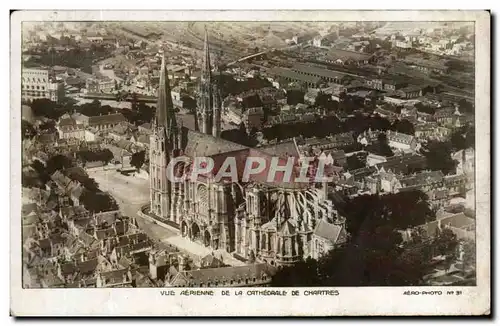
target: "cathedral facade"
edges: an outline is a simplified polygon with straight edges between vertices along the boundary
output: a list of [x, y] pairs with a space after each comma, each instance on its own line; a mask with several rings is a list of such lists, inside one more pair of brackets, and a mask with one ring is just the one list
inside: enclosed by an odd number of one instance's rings
[[[158, 93], [157, 111], [150, 140], [150, 212], [159, 219], [178, 228], [181, 235], [215, 250], [221, 249], [252, 261], [260, 261], [275, 265], [292, 264], [306, 257], [317, 258], [323, 253], [345, 242], [347, 237], [344, 220], [340, 217], [327, 197], [326, 184], [319, 188], [312, 184], [301, 184], [270, 183], [263, 180], [253, 180], [247, 183], [222, 180], [216, 183], [212, 177], [201, 176], [196, 180], [185, 179], [181, 182], [170, 182], [167, 176], [167, 166], [172, 159], [181, 154], [190, 158], [201, 157], [235, 157], [239, 160], [256, 155], [269, 159], [281, 153], [250, 148], [220, 138], [221, 126], [221, 102], [220, 88], [212, 73], [208, 37], [205, 31], [205, 44], [195, 128], [201, 130], [192, 130], [178, 126], [171, 97], [165, 55], [162, 60]], [[175, 168], [184, 169], [186, 164]]]

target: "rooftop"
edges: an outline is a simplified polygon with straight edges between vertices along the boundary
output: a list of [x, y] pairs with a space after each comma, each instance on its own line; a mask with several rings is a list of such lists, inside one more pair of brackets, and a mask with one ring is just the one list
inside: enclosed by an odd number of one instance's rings
[[275, 67], [270, 70], [271, 75], [272, 74], [286, 79], [289, 79], [315, 84], [319, 83], [321, 80], [321, 78], [314, 76], [312, 76], [300, 74], [295, 71], [288, 69], [279, 67]]
[[311, 65], [299, 63], [295, 63], [292, 68], [292, 70], [302, 73], [315, 75], [318, 77], [338, 79], [344, 78], [344, 77], [348, 76], [347, 74], [319, 67]]
[[371, 54], [367, 54], [358, 52], [351, 51], [338, 49], [330, 49], [327, 55], [327, 58], [331, 60], [337, 60], [339, 59], [344, 61], [347, 60], [351, 60], [360, 61], [369, 60], [372, 56]]

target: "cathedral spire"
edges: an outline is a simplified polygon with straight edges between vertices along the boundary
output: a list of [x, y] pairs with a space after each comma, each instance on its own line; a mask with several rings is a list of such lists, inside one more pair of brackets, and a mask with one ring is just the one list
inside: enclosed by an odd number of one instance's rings
[[164, 50], [162, 57], [161, 67], [160, 72], [160, 77], [158, 91], [158, 96], [156, 114], [156, 123], [158, 127], [164, 127], [167, 136], [171, 137], [177, 126], [173, 103], [171, 95], [171, 91], [169, 83], [168, 72], [166, 66], [166, 56]]
[[220, 137], [221, 131], [221, 121], [222, 99], [222, 91], [221, 87], [222, 83], [222, 75], [221, 60], [220, 56], [217, 56], [214, 70], [216, 74], [214, 79], [213, 87], [212, 92], [213, 90], [212, 98], [213, 96], [213, 118], [212, 135], [215, 137]]
[[205, 30], [204, 51], [202, 61], [199, 95], [199, 116], [201, 120], [201, 131], [206, 134], [212, 134], [213, 114], [212, 102], [213, 100], [212, 94], [211, 75], [210, 54], [208, 38], [208, 32], [205, 26]]
[[209, 82], [211, 78], [210, 74], [211, 70], [210, 57], [210, 52], [208, 38], [208, 34], [206, 26], [205, 26], [204, 47], [203, 59], [202, 72], [202, 76], [208, 80]]

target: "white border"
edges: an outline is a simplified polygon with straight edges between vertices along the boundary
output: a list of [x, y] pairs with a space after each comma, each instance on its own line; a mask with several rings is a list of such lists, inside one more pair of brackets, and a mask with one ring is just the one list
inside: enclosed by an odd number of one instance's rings
[[[488, 313], [490, 306], [490, 101], [490, 30], [489, 13], [484, 11], [263, 11], [194, 11], [18, 11], [11, 15], [11, 235], [11, 313], [17, 316], [56, 315], [103, 316], [107, 315], [124, 316], [149, 316], [153, 315], [180, 316], [294, 316], [369, 315], [475, 315]], [[21, 269], [20, 166], [20, 58], [20, 22], [40, 20], [78, 21], [85, 20], [135, 20], [210, 21], [214, 20], [237, 21], [312, 21], [316, 20], [327, 21], [383, 20], [390, 21], [476, 21], [476, 171], [478, 285], [474, 287], [461, 287], [463, 296], [406, 296], [402, 293], [413, 288], [365, 288], [338, 288], [340, 297], [272, 297], [260, 296], [224, 297], [219, 295], [214, 297], [170, 297], [160, 296], [159, 289], [36, 289], [22, 290], [21, 285]], [[421, 291], [451, 290], [447, 287], [417, 287]], [[218, 294], [222, 289], [214, 289]]]

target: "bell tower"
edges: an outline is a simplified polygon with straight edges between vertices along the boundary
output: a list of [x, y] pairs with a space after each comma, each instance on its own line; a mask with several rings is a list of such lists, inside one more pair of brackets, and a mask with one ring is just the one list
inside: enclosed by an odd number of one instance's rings
[[150, 198], [151, 212], [162, 218], [168, 219], [171, 203], [172, 184], [167, 177], [167, 166], [178, 147], [179, 131], [176, 120], [166, 66], [165, 51], [162, 57], [156, 114], [153, 120], [152, 133], [150, 137]]

